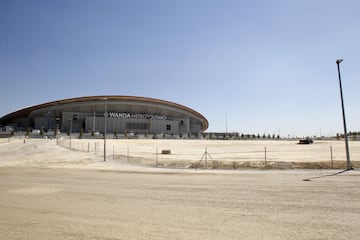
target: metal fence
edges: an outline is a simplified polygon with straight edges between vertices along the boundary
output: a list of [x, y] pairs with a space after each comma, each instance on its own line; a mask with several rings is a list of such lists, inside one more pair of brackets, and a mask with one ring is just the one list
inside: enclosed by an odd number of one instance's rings
[[[307, 145], [298, 145], [296, 141], [286, 141], [282, 140], [274, 141], [253, 141], [255, 140], [243, 141], [239, 140], [233, 141], [209, 140], [149, 140], [116, 140], [108, 139], [106, 142], [106, 159], [110, 161], [151, 166], [163, 167], [186, 168], [203, 168], [226, 169], [249, 168], [274, 168], [278, 169], [297, 168], [342, 168], [346, 166], [344, 146], [343, 141], [322, 141]], [[104, 157], [104, 141], [101, 139], [71, 139], [67, 137], [57, 138], [57, 143], [62, 146], [76, 150], [86, 152], [95, 156]], [[353, 167], [359, 167], [360, 147], [360, 142], [350, 142]]]

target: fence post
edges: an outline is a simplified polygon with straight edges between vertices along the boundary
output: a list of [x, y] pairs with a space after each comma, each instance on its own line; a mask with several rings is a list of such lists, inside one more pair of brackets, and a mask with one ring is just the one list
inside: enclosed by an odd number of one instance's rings
[[331, 168], [333, 168], [333, 155], [332, 146], [330, 146], [331, 162]]
[[199, 162], [199, 166], [201, 169], [201, 162], [203, 159], [204, 157], [205, 159], [205, 170], [207, 167], [207, 159], [208, 155], [209, 157], [212, 161], [214, 161], [210, 154], [208, 152], [206, 147], [205, 150], [205, 151], [201, 158]]
[[95, 151], [94, 150], [95, 154], [96, 155], [97, 155], [98, 147], [99, 149], [99, 144], [98, 143], [94, 143], [94, 147]]
[[158, 148], [156, 148], [156, 167], [158, 167]]
[[266, 168], [267, 162], [267, 148], [265, 146], [265, 164], [264, 162], [265, 166]]
[[205, 154], [204, 152], [205, 156], [205, 169], [207, 169], [207, 162], [208, 154], [210, 156], [208, 153], [207, 148], [206, 146], [205, 150]]
[[90, 150], [90, 143], [88, 143], [88, 149], [87, 151], [89, 154]]

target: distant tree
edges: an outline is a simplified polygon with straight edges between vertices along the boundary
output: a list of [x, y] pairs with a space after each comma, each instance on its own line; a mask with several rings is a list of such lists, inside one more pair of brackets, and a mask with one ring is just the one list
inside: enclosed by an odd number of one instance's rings
[[357, 138], [357, 132], [350, 132], [349, 134], [353, 140], [356, 140]]

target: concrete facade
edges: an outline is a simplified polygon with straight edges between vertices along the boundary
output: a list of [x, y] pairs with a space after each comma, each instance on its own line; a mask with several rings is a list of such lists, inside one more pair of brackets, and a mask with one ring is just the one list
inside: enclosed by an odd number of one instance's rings
[[208, 126], [208, 121], [199, 113], [189, 108], [182, 105], [157, 99], [139, 97], [123, 96], [94, 96], [61, 100], [43, 104], [23, 109], [7, 115], [0, 118], [0, 126], [8, 125], [13, 126], [15, 130], [42, 129], [45, 131], [58, 129], [62, 132], [78, 132], [82, 131], [85, 133], [96, 132], [103, 133], [105, 130], [105, 118], [106, 120], [106, 133], [113, 133], [157, 134], [172, 134], [176, 135], [189, 134], [198, 134], [206, 130]]

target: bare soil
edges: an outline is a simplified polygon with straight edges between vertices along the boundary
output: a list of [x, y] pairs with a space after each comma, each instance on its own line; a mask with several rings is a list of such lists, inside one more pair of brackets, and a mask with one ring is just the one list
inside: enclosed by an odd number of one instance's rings
[[[192, 168], [180, 169], [174, 164], [174, 168], [146, 167], [141, 164], [134, 165], [126, 161], [108, 156], [108, 161], [104, 162], [102, 155], [57, 145], [54, 140], [30, 140], [25, 143], [21, 140], [3, 141], [0, 145], [0, 239], [168, 239], [296, 239], [359, 239], [360, 231], [360, 171], [355, 169], [338, 174], [341, 170], [301, 169], [291, 169], [284, 167], [295, 163], [306, 168], [307, 161], [269, 161], [268, 164], [274, 163], [283, 166], [285, 170], [254, 169], [232, 170], [231, 164], [242, 164], [243, 161], [229, 161], [229, 170], [209, 169]], [[261, 161], [249, 161], [249, 164], [259, 165]], [[162, 145], [168, 149], [173, 145]], [[193, 161], [185, 159], [186, 164]], [[318, 164], [315, 160], [310, 164]]]

